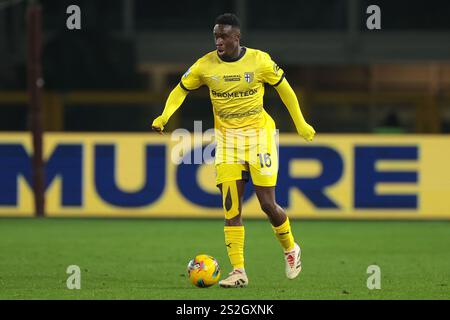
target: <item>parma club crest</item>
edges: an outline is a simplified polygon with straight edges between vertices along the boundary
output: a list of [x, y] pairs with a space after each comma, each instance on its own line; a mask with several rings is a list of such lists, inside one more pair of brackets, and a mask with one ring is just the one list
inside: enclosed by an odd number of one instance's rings
[[244, 78], [246, 82], [251, 83], [253, 81], [254, 77], [254, 72], [245, 72], [244, 74]]

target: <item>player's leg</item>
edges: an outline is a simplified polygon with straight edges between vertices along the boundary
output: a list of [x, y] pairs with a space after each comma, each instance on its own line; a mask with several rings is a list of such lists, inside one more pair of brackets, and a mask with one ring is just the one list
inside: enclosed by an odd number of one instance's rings
[[245, 230], [242, 221], [241, 211], [242, 205], [245, 181], [241, 180], [236, 181], [227, 181], [222, 183], [218, 186], [222, 195], [222, 202], [224, 211], [225, 219], [224, 227], [225, 243], [230, 262], [234, 269], [244, 270], [244, 248]]
[[248, 279], [245, 272], [244, 261], [244, 250], [245, 230], [242, 221], [241, 211], [245, 184], [245, 180], [238, 180], [234, 181], [225, 181], [218, 185], [222, 195], [223, 205], [225, 217], [225, 224], [224, 229], [226, 249], [233, 269], [227, 278], [220, 281], [219, 286], [227, 288], [240, 287], [244, 287], [248, 285]]
[[267, 215], [273, 227], [278, 230], [277, 237], [285, 250], [289, 250], [294, 247], [294, 243], [291, 231], [290, 233], [289, 221], [283, 209], [275, 202], [275, 188], [277, 180], [278, 168], [278, 154], [276, 144], [276, 137], [271, 128], [265, 128], [259, 131], [257, 144], [253, 150], [253, 160], [249, 165], [250, 173], [261, 208]]
[[259, 135], [259, 140], [256, 146], [257, 154], [256, 160], [249, 164], [250, 172], [258, 199], [262, 210], [266, 213], [272, 225], [273, 230], [283, 249], [285, 254], [286, 268], [286, 274], [288, 278], [292, 279], [296, 277], [301, 270], [300, 251], [300, 247], [295, 243], [288, 218], [284, 211], [275, 201], [275, 189], [278, 171], [278, 154], [276, 144], [276, 136], [270, 127], [261, 131]]
[[260, 186], [254, 185], [255, 191], [260, 203], [261, 208], [267, 215], [272, 225], [274, 232], [284, 251], [286, 264], [286, 276], [290, 279], [297, 277], [301, 270], [301, 251], [299, 245], [295, 243], [291, 228], [289, 219], [283, 209], [276, 203], [275, 196], [275, 186]]

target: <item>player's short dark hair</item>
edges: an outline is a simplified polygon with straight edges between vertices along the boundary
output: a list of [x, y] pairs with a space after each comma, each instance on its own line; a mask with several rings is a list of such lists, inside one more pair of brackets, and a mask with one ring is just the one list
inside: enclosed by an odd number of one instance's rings
[[239, 19], [235, 14], [231, 13], [226, 13], [219, 15], [215, 20], [215, 24], [231, 25], [231, 26], [235, 27], [240, 28], [240, 23]]

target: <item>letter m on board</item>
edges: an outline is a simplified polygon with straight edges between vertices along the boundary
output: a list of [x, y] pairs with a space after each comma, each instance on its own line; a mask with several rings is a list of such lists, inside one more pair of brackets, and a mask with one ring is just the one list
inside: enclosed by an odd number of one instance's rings
[[[57, 146], [45, 164], [45, 189], [47, 190], [54, 178], [61, 177], [62, 181], [62, 197], [61, 201], [63, 206], [82, 206], [82, 149], [81, 145], [73, 144], [62, 144]], [[32, 158], [21, 144], [0, 144], [0, 206], [16, 206], [19, 200], [18, 187], [18, 180], [19, 176], [24, 177], [28, 185], [32, 188]]]

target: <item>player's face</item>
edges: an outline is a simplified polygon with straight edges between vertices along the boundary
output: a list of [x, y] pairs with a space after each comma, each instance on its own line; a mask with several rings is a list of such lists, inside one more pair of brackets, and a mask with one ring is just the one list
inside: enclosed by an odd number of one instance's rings
[[225, 58], [229, 57], [233, 57], [236, 53], [238, 49], [240, 37], [240, 33], [239, 30], [229, 25], [216, 24], [213, 30], [217, 52], [219, 56]]

